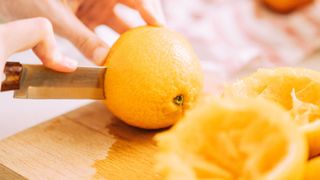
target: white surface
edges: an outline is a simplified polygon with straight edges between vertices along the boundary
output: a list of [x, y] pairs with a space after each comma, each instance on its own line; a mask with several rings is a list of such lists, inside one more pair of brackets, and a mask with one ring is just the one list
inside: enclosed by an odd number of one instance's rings
[[[7, 92], [3, 93], [0, 93], [0, 139], [7, 137], [27, 128], [35, 125], [57, 116], [91, 102], [90, 100], [33, 100], [13, 99], [13, 92]], [[86, 60], [70, 43], [65, 40], [61, 38], [57, 38], [59, 47], [63, 53], [75, 59], [79, 60], [80, 65], [93, 65]], [[30, 51], [31, 50], [16, 54], [10, 58], [11, 60], [18, 61], [25, 63], [40, 63], [39, 59]], [[97, 29], [97, 34], [103, 37], [102, 39], [111, 44], [116, 40], [117, 36], [114, 32], [112, 32], [107, 28], [102, 26]]]

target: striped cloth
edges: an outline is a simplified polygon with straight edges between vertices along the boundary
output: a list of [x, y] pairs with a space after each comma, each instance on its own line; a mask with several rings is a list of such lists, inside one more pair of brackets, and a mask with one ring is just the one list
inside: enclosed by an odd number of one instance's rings
[[218, 84], [233, 75], [245, 68], [267, 67], [293, 65], [300, 61], [317, 50], [320, 45], [320, 0], [288, 15], [280, 15], [258, 6], [255, 0], [163, 0], [163, 5], [168, 22], [168, 26], [184, 34], [192, 43], [202, 63], [204, 70], [211, 75], [207, 77], [207, 81]]

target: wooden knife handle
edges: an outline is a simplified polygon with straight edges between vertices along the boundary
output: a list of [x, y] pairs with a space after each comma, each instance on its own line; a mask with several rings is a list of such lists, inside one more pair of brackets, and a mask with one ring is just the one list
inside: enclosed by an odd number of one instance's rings
[[6, 77], [4, 81], [1, 83], [1, 87], [0, 91], [6, 91], [19, 89], [20, 85], [20, 81], [23, 67], [21, 66], [23, 65], [18, 62], [6, 62], [4, 69], [4, 73]]

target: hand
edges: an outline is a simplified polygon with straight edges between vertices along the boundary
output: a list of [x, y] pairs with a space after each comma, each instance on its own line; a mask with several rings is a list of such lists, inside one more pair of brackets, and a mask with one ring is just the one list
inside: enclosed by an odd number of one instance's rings
[[34, 53], [38, 56], [45, 66], [52, 69], [63, 72], [70, 72], [75, 70], [77, 66], [77, 61], [71, 59], [63, 55], [59, 52], [57, 48], [51, 23], [47, 19], [43, 18], [31, 18], [33, 19], [28, 19], [10, 22], [10, 23], [0, 25], [0, 82], [4, 79], [3, 70], [5, 64], [5, 60], [11, 55], [17, 52], [32, 48]]
[[156, 26], [160, 26], [165, 24], [165, 22], [161, 4], [159, 0], [98, 0], [100, 1], [92, 0], [79, 0], [82, 2], [78, 4], [72, 3], [73, 1], [68, 0], [64, 2], [66, 2], [72, 9], [76, 14], [90, 29], [94, 29], [97, 25], [105, 24], [112, 28], [119, 33], [121, 33], [129, 29], [131, 27], [127, 24], [120, 18], [115, 14], [113, 10], [115, 6], [119, 3], [127, 6], [138, 11], [146, 23], [150, 25]]
[[[23, 18], [39, 17], [44, 17], [48, 19], [52, 22], [54, 30], [60, 35], [68, 39], [88, 58], [95, 63], [99, 65], [103, 63], [110, 48], [89, 29], [91, 29], [100, 24], [105, 24], [116, 30], [118, 32], [123, 32], [129, 28], [122, 20], [113, 13], [113, 9], [116, 3], [122, 3], [131, 7], [139, 11], [146, 23], [152, 25], [158, 25], [162, 24], [162, 13], [159, 0], [77, 0], [45, 0], [47, 1], [39, 0], [2, 0], [0, 4], [0, 16], [6, 20], [15, 20]], [[74, 14], [75, 12], [80, 18], [80, 19]], [[90, 28], [85, 25], [86, 23]], [[85, 23], [84, 25], [81, 20]]]

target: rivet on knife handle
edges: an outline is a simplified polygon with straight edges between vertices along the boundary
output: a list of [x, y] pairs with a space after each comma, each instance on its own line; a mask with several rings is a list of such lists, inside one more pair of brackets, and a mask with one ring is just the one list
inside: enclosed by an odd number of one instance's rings
[[4, 69], [4, 73], [6, 77], [4, 81], [1, 83], [1, 87], [0, 91], [6, 91], [19, 89], [20, 85], [20, 81], [23, 67], [21, 66], [23, 65], [18, 62], [7, 62], [5, 65]]

